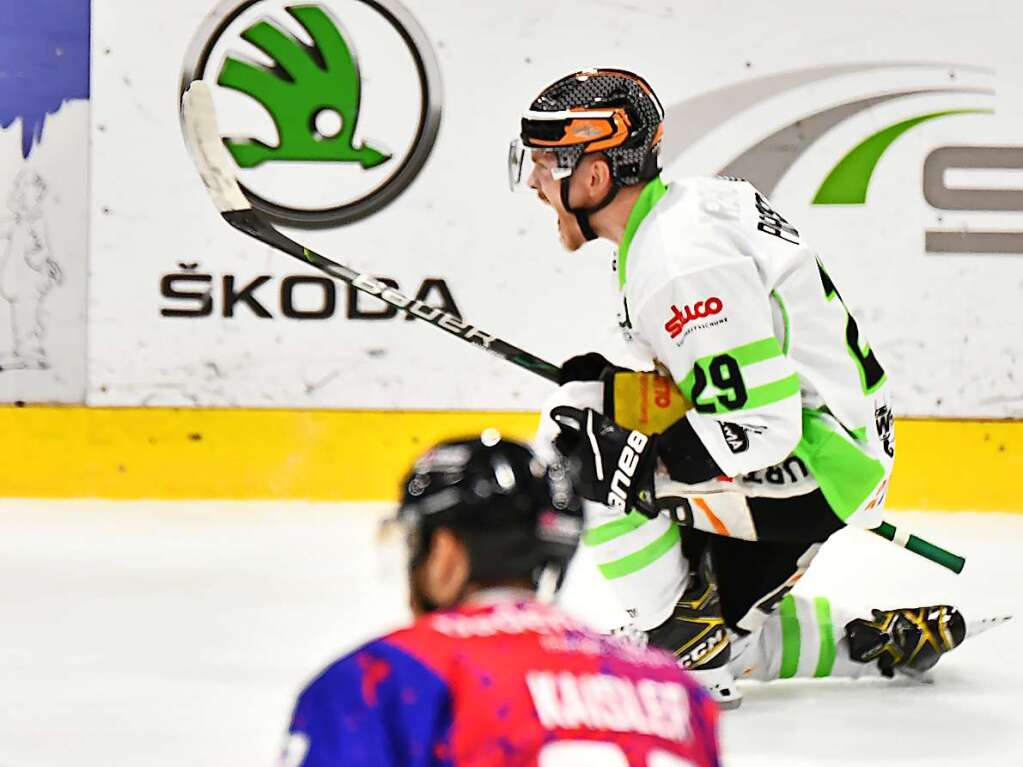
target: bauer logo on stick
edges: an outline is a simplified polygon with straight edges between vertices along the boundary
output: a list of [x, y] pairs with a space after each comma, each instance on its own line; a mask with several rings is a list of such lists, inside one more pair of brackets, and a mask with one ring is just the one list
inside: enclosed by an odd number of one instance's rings
[[440, 120], [440, 81], [436, 60], [426, 36], [410, 13], [395, 0], [330, 0], [293, 4], [278, 0], [225, 0], [206, 18], [186, 54], [181, 89], [197, 78], [210, 84], [224, 141], [238, 170], [239, 182], [255, 208], [279, 223], [301, 227], [338, 227], [375, 213], [399, 195], [421, 170], [435, 142]]

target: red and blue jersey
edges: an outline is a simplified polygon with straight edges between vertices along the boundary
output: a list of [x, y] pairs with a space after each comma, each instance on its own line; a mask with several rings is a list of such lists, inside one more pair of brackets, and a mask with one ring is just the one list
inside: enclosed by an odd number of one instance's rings
[[593, 632], [555, 609], [530, 600], [499, 599], [472, 602], [424, 616], [411, 626], [369, 643], [328, 667], [301, 693], [295, 709], [283, 763], [287, 767], [370, 767], [717, 767], [717, 708], [706, 692], [688, 677], [667, 652], [631, 647]]

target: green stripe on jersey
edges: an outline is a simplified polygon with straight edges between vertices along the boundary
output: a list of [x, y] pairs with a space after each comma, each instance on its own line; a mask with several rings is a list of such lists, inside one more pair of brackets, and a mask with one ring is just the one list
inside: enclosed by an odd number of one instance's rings
[[850, 438], [831, 428], [820, 412], [804, 409], [802, 416], [802, 437], [794, 452], [806, 465], [817, 480], [823, 494], [836, 515], [843, 521], [848, 520], [868, 499], [886, 475], [883, 464], [869, 455]]
[[622, 517], [590, 529], [585, 532], [582, 539], [584, 544], [591, 546], [596, 546], [618, 538], [635, 530], [652, 520], [637, 512], [633, 511]]
[[[785, 378], [772, 383], [752, 388], [748, 392], [748, 398], [746, 404], [740, 409], [745, 410], [763, 407], [799, 394], [801, 389], [800, 380], [797, 374], [793, 374]], [[716, 413], [722, 413], [729, 412], [729, 408], [722, 406], [719, 401], [716, 405]]]
[[727, 350], [715, 355], [710, 355], [697, 359], [694, 364], [694, 368], [688, 374], [678, 385], [683, 393], [688, 396], [695, 383], [695, 369], [698, 365], [707, 375], [709, 366], [715, 358], [726, 356], [732, 357], [738, 364], [740, 368], [782, 356], [782, 351], [777, 339], [772, 336]]
[[779, 613], [782, 635], [782, 658], [779, 673], [779, 678], [789, 678], [794, 677], [798, 669], [801, 648], [800, 626], [794, 597], [790, 594], [784, 597], [779, 606]]
[[836, 644], [834, 638], [833, 625], [829, 600], [823, 597], [818, 597], [814, 599], [816, 617], [820, 635], [820, 646], [817, 666], [814, 675], [816, 677], [826, 677], [831, 674], [836, 658]]
[[620, 289], [624, 289], [626, 281], [626, 267], [629, 248], [639, 226], [655, 205], [667, 193], [667, 187], [659, 176], [647, 183], [637, 199], [627, 220], [622, 240], [619, 247], [617, 262], [617, 270]]
[[742, 376], [742, 368], [783, 356], [781, 345], [775, 337], [772, 336], [736, 347], [714, 355], [708, 355], [696, 360], [693, 367], [685, 378], [678, 382], [679, 390], [695, 405], [699, 406], [698, 412], [711, 413], [724, 413], [766, 406], [799, 393], [801, 384], [795, 374], [783, 379], [747, 390], [747, 400], [740, 407], [730, 406], [731, 396], [721, 397], [714, 396], [694, 398], [693, 394], [697, 378], [697, 368], [701, 373], [705, 382], [714, 380], [711, 369], [713, 365], [732, 364], [723, 358], [731, 358], [738, 366]]
[[674, 522], [664, 534], [654, 541], [636, 552], [620, 559], [605, 564], [601, 564], [597, 567], [607, 579], [615, 579], [627, 576], [641, 570], [658, 559], [676, 546], [680, 537], [678, 527]]
[[780, 295], [775, 291], [771, 291], [770, 295], [776, 302], [782, 315], [784, 326], [784, 336], [782, 344], [782, 349], [783, 353], [787, 354], [789, 350], [790, 340], [790, 320], [786, 305]]
[[780, 344], [773, 335], [765, 338], [730, 349], [714, 355], [708, 355], [697, 360], [695, 364], [706, 369], [713, 359], [722, 356], [729, 356], [736, 360], [740, 367], [743, 367], [779, 357], [783, 354]]
[[[729, 406], [727, 399], [713, 395], [709, 397], [701, 397], [693, 403], [699, 413], [723, 414], [732, 412], [748, 410], [767, 406], [790, 397], [798, 395], [801, 390], [800, 380], [797, 374], [793, 374], [785, 378], [747, 390], [747, 399], [740, 407]], [[688, 378], [679, 384], [685, 396], [692, 401], [692, 384], [688, 389], [682, 388], [688, 382]]]
[[[741, 367], [743, 367], [782, 356], [783, 352], [778, 341], [774, 335], [760, 340], [734, 348], [726, 353], [735, 359]], [[717, 355], [712, 355], [698, 361], [706, 364]]]

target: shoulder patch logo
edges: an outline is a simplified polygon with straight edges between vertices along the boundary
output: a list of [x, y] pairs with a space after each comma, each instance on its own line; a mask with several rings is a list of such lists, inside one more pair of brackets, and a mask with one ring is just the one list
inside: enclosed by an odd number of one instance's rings
[[699, 301], [692, 305], [685, 305], [681, 311], [676, 305], [671, 305], [671, 316], [664, 326], [665, 330], [673, 340], [678, 337], [689, 322], [718, 314], [723, 310], [723, 303], [720, 298], [712, 297]]
[[887, 404], [881, 404], [875, 411], [875, 423], [878, 437], [882, 444], [884, 451], [889, 457], [893, 458], [895, 450], [894, 418], [891, 410]]
[[724, 440], [733, 454], [738, 454], [747, 451], [750, 445], [748, 435], [746, 429], [737, 424], [729, 422], [719, 422]]

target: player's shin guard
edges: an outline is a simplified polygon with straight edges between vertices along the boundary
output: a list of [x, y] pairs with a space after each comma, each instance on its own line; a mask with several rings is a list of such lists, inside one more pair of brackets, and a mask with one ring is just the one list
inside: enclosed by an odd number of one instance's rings
[[647, 632], [649, 644], [673, 652], [680, 665], [690, 671], [701, 685], [707, 689], [722, 708], [736, 708], [741, 702], [742, 698], [728, 665], [730, 654], [729, 635], [722, 616], [716, 587], [705, 559], [704, 564], [692, 570], [685, 590], [676, 604], [671, 616], [662, 624]]
[[872, 611], [872, 620], [856, 619], [846, 624], [845, 631], [848, 641], [850, 658], [863, 663], [876, 662], [882, 674], [890, 678], [897, 671], [911, 675], [918, 675], [932, 668], [942, 655], [960, 645], [966, 634], [965, 621], [957, 609], [947, 604], [923, 607]]

